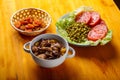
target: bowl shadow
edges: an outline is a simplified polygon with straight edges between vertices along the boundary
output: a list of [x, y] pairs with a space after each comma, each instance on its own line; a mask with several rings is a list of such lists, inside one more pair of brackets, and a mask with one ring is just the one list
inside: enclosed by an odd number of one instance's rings
[[67, 77], [64, 75], [66, 75], [64, 71], [65, 65], [65, 63], [62, 64], [56, 67], [52, 68], [46, 68], [40, 67], [40, 66], [36, 64], [32, 71], [34, 71], [32, 72], [36, 74], [34, 75], [36, 78], [36, 80], [40, 80], [38, 79], [45, 80], [67, 80]]
[[87, 59], [94, 58], [101, 61], [105, 61], [109, 60], [114, 59], [117, 57], [117, 54], [115, 49], [111, 42], [109, 42], [109, 43], [103, 46], [99, 45], [100, 46], [95, 46], [83, 47], [79, 47], [71, 45], [69, 46], [72, 46], [76, 51], [76, 57], [85, 58]]

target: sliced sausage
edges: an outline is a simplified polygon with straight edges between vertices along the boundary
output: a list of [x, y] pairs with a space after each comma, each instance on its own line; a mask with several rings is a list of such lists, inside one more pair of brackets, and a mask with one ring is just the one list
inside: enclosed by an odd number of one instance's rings
[[86, 23], [87, 24], [90, 20], [91, 16], [90, 12], [81, 12], [83, 13], [79, 13], [76, 17], [75, 21], [78, 22]]
[[100, 17], [99, 13], [95, 12], [91, 11], [93, 12], [89, 12], [91, 13], [91, 18], [89, 24], [89, 25], [94, 26], [98, 23], [99, 23], [100, 19]]
[[94, 26], [88, 34], [87, 36], [89, 40], [96, 41], [96, 40], [104, 38], [107, 32], [107, 26], [104, 24], [99, 24], [95, 26]]

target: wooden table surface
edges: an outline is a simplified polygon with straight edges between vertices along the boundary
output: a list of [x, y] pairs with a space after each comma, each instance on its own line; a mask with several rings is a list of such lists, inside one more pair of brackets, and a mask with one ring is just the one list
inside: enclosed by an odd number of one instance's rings
[[[120, 12], [113, 0], [0, 0], [0, 80], [120, 80], [120, 30]], [[46, 10], [52, 17], [52, 22], [50, 26], [46, 31], [42, 33], [55, 33], [56, 35], [56, 29], [55, 24], [59, 17], [73, 10], [78, 8], [83, 5], [86, 6], [90, 6], [92, 7], [101, 14], [101, 17], [105, 20], [107, 24], [109, 29], [113, 30], [113, 38], [111, 42], [104, 46], [90, 47], [78, 47], [70, 45], [76, 50], [76, 55], [75, 57], [70, 59], [66, 59], [64, 63], [56, 68], [48, 69], [40, 67], [34, 62], [30, 54], [26, 53], [23, 49], [23, 44], [26, 42], [30, 41], [33, 37], [29, 37], [23, 36], [21, 35], [12, 28], [10, 24], [10, 18], [13, 13], [17, 10], [23, 8], [27, 8], [31, 7], [40, 8]]]

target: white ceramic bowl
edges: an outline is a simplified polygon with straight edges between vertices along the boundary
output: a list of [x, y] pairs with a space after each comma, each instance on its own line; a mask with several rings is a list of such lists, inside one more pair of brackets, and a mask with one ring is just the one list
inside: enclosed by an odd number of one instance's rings
[[[20, 33], [27, 36], [35, 36], [39, 34], [45, 30], [50, 26], [52, 20], [50, 14], [48, 13], [44, 10], [36, 8], [23, 8], [25, 9], [21, 9], [15, 12], [11, 17], [10, 22], [13, 28]], [[24, 31], [20, 29], [16, 28], [18, 27], [15, 27], [14, 23], [17, 21], [18, 21], [27, 17], [30, 17], [28, 16], [34, 17], [38, 19], [41, 19], [43, 21], [45, 21], [43, 22], [47, 25], [45, 27], [39, 30], [30, 32]]]
[[[71, 47], [68, 45], [67, 41], [60, 36], [55, 34], [44, 34], [40, 35], [34, 38], [32, 41], [25, 43], [23, 47], [26, 52], [30, 53], [34, 61], [39, 65], [46, 68], [52, 68], [57, 66], [61, 64], [65, 61], [66, 58], [71, 58], [75, 56], [75, 50]], [[66, 49], [66, 53], [60, 57], [56, 59], [53, 59], [49, 60], [38, 58], [37, 55], [36, 57], [32, 51], [32, 49], [31, 49], [35, 42], [39, 41], [41, 39], [55, 39], [59, 41], [60, 43], [64, 45]], [[68, 54], [69, 49], [72, 53], [73, 54]], [[25, 47], [29, 46], [29, 49]]]

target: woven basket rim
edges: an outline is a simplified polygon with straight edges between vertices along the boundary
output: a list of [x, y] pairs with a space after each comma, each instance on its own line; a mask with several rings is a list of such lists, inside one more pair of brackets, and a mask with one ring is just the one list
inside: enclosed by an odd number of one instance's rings
[[[18, 10], [13, 13], [10, 19], [10, 23], [14, 29], [15, 29], [20, 32], [24, 33], [25, 32], [30, 33], [37, 32], [41, 32], [47, 29], [50, 25], [52, 21], [52, 19], [50, 15], [47, 11], [44, 10], [39, 8], [35, 8], [31, 7], [32, 8], [23, 8]], [[15, 25], [14, 25], [12, 20], [14, 16], [18, 13], [23, 10], [30, 10], [28, 9], [33, 9], [41, 11], [46, 13], [50, 18], [49, 22], [48, 23], [45, 27], [46, 28], [42, 28], [42, 29], [30, 32], [29, 32], [16, 28]]]

